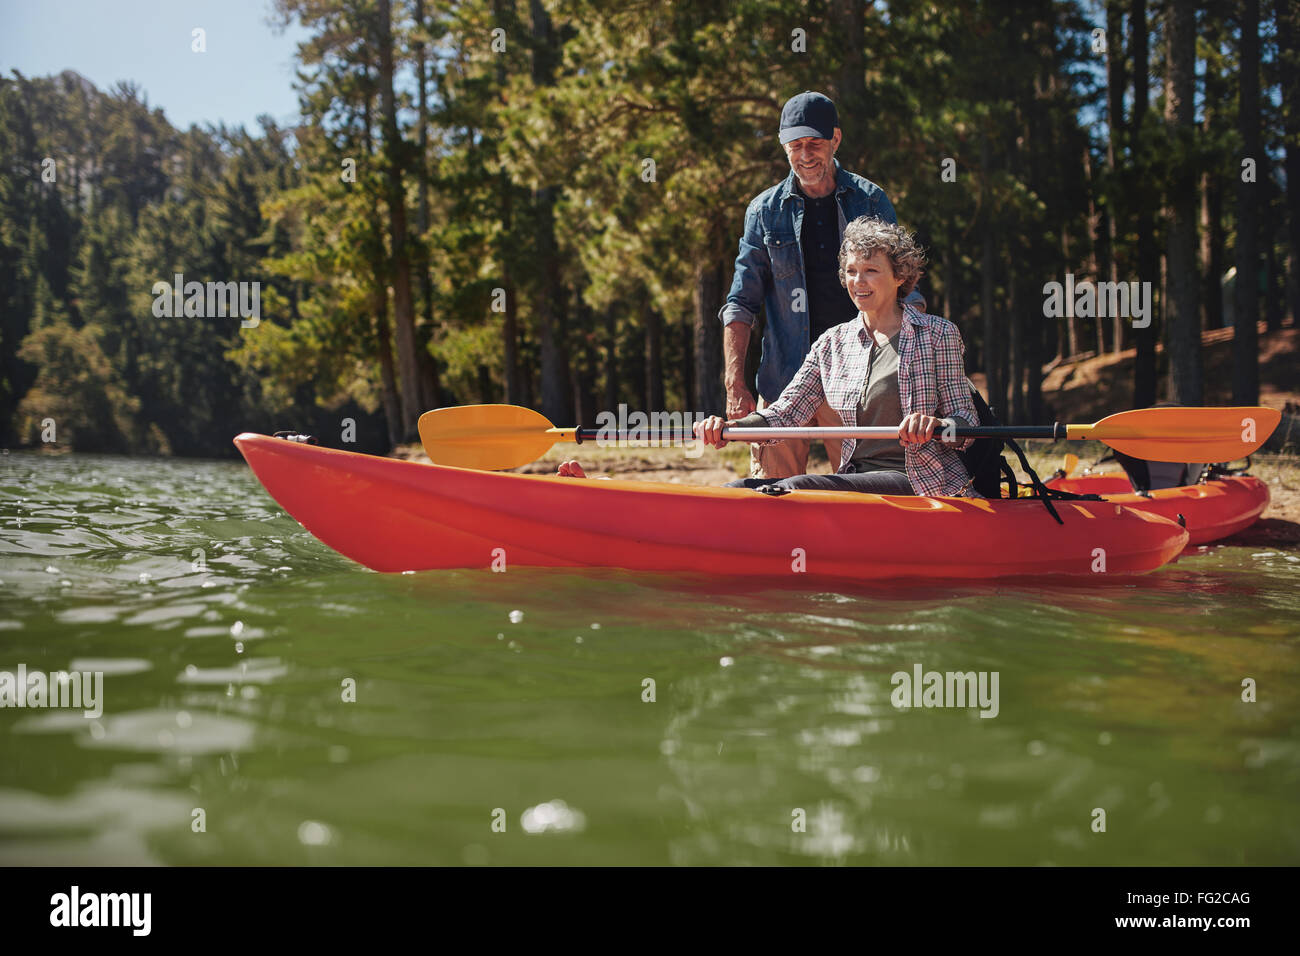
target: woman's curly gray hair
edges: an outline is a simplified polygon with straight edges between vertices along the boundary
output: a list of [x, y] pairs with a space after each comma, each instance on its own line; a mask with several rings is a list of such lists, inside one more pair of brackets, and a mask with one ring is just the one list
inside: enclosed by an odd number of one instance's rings
[[915, 287], [926, 263], [926, 256], [913, 235], [897, 225], [872, 217], [862, 216], [847, 225], [839, 252], [839, 278], [842, 286], [846, 286], [845, 270], [849, 258], [854, 256], [868, 258], [877, 252], [883, 252], [890, 261], [894, 277], [904, 280], [898, 290], [899, 299], [907, 296]]

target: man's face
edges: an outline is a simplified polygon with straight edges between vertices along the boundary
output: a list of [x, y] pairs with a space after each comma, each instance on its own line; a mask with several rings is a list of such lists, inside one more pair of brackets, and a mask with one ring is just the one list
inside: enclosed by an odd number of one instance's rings
[[828, 179], [833, 179], [834, 175], [833, 157], [841, 141], [841, 131], [836, 127], [831, 140], [814, 137], [805, 137], [782, 144], [792, 169], [804, 189], [814, 188]]

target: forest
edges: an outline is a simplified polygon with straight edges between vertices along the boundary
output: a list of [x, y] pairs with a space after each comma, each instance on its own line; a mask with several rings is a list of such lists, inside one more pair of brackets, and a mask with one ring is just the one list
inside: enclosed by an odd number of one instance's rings
[[[790, 173], [776, 135], [782, 102], [802, 90], [821, 90], [837, 103], [843, 131], [839, 163], [881, 185], [930, 255], [920, 286], [930, 311], [956, 321], [991, 403], [1010, 424], [1052, 420], [1042, 381], [1054, 364], [1133, 348], [1133, 379], [1108, 399], [1113, 410], [1204, 400], [1202, 332], [1233, 326], [1232, 400], [1249, 405], [1259, 400], [1258, 329], [1279, 329], [1300, 313], [1300, 5], [1293, 1], [1061, 0], [643, 2], [639, 0], [273, 0], [273, 20], [310, 31], [297, 53], [300, 118], [289, 126], [175, 128], [132, 82], [101, 91], [72, 69], [47, 77], [0, 75], [0, 447], [58, 445], [84, 451], [229, 457], [238, 431], [313, 430], [333, 440], [351, 421], [360, 450], [384, 451], [415, 437], [418, 415], [437, 406], [499, 402], [534, 407], [556, 423], [593, 425], [602, 408], [722, 412], [721, 308], [749, 200]], [[189, 282], [256, 290], [257, 317], [182, 308]], [[1074, 299], [1082, 282], [1133, 290], [1127, 311]]]

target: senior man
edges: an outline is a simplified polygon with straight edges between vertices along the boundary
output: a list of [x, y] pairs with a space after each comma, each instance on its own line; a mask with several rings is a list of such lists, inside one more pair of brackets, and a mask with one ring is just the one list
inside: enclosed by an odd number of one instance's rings
[[[718, 316], [724, 325], [723, 336], [727, 418], [738, 419], [773, 402], [792, 379], [812, 345], [827, 329], [856, 317], [857, 309], [838, 278], [840, 240], [847, 224], [860, 216], [874, 216], [894, 225], [897, 221], [893, 206], [879, 185], [841, 168], [834, 155], [843, 139], [834, 102], [819, 92], [805, 92], [791, 98], [782, 109], [779, 138], [792, 169], [786, 179], [757, 196], [748, 206], [730, 292]], [[750, 477], [776, 480], [805, 473], [810, 441], [789, 439], [765, 445], [751, 444]], [[745, 359], [751, 331], [761, 305], [767, 311], [757, 380], [758, 405], [745, 384]], [[811, 425], [842, 426], [840, 416], [824, 402]], [[840, 441], [828, 438], [825, 443], [830, 462], [840, 462]], [[925, 312], [925, 301], [915, 290], [905, 300]]]

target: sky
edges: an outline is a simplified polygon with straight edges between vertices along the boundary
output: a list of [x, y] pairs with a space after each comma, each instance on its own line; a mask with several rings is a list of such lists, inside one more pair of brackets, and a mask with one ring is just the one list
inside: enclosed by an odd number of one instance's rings
[[[270, 24], [272, 0], [0, 0], [0, 73], [10, 77], [14, 68], [29, 77], [56, 75], [66, 69], [77, 71], [105, 92], [121, 79], [137, 82], [150, 107], [161, 107], [170, 123], [183, 130], [194, 124], [225, 122], [229, 126], [242, 125], [255, 133], [257, 116], [265, 112], [285, 125], [298, 116], [293, 67], [296, 44], [308, 35], [296, 24], [282, 33]], [[192, 52], [194, 28], [206, 31], [206, 53]]]

